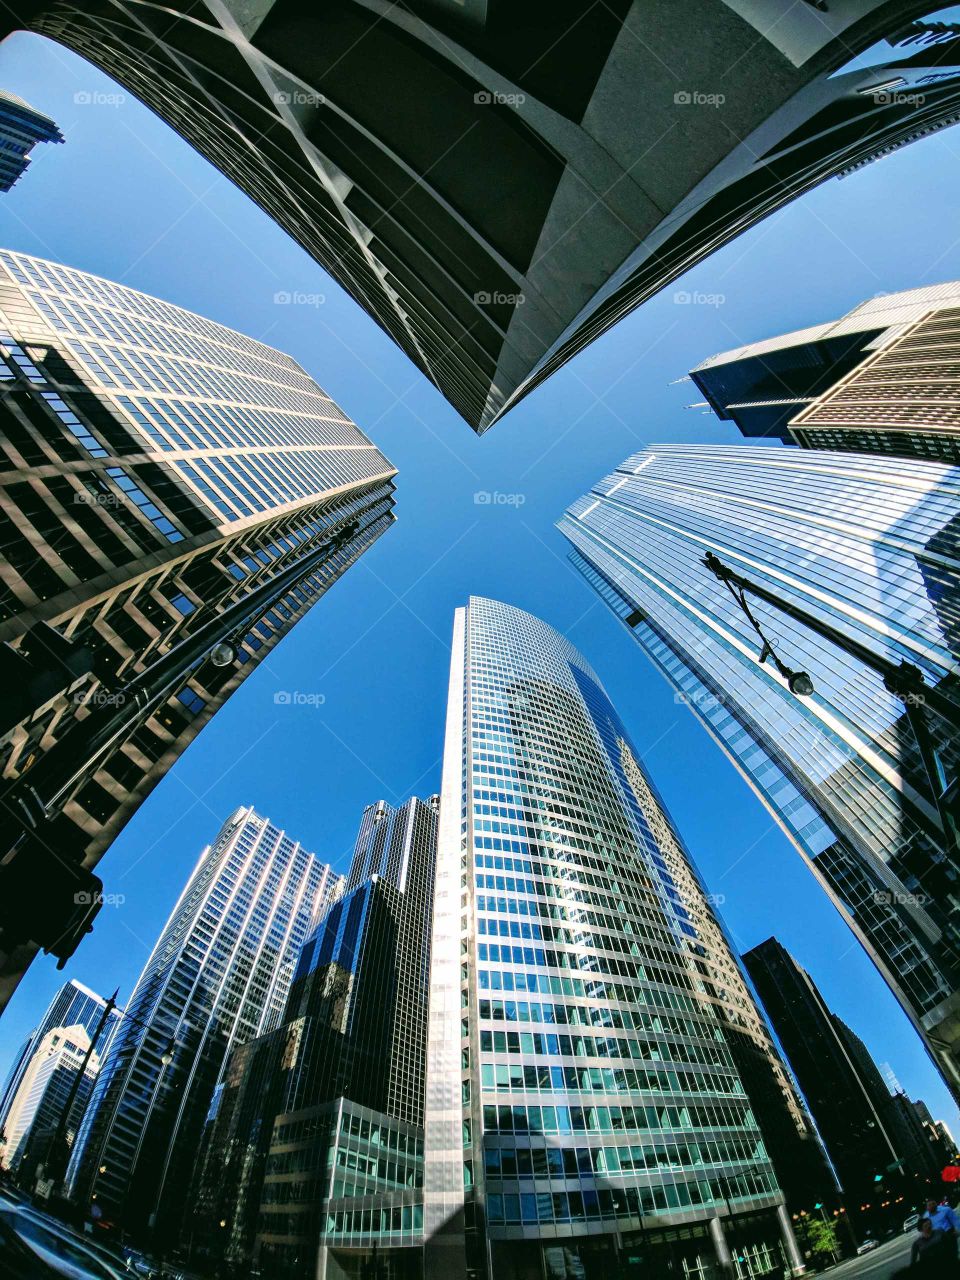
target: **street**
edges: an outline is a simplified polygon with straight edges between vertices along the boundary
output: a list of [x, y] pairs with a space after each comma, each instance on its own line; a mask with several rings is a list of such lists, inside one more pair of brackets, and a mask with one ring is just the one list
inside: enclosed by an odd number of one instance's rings
[[886, 1280], [897, 1270], [908, 1265], [915, 1231], [901, 1233], [869, 1253], [846, 1261], [824, 1273], [831, 1280]]

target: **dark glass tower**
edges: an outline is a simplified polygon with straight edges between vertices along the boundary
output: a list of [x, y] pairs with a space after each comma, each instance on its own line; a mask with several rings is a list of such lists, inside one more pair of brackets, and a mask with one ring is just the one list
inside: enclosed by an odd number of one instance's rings
[[746, 1077], [764, 1063], [779, 1123], [789, 1115], [797, 1146], [814, 1139], [704, 885], [592, 668], [563, 637], [527, 612], [475, 597], [455, 618], [444, 754], [428, 1046], [425, 1139], [425, 1274], [432, 1280], [463, 1280], [468, 1276], [647, 1276], [670, 1272], [714, 1276], [730, 1266], [734, 1243], [743, 1275], [800, 1265], [758, 1109]]
[[[92, 867], [137, 807], [238, 685], [392, 522], [394, 468], [292, 358], [212, 321], [112, 282], [26, 255], [0, 250], [0, 676], [5, 692], [0, 718], [0, 772], [5, 779], [23, 778], [82, 716], [123, 702], [122, 686], [214, 617], [355, 521], [357, 530], [318, 568], [306, 575], [237, 638], [238, 659], [223, 667], [205, 657], [79, 771], [44, 839], [67, 859]], [[0, 937], [0, 1006], [35, 949]], [[14, 895], [0, 887], [0, 915]]]
[[0, 192], [9, 191], [29, 167], [31, 151], [36, 144], [42, 142], [62, 143], [64, 138], [54, 121], [16, 96], [0, 90]]
[[241, 1266], [254, 1265], [270, 1276], [293, 1280], [319, 1275], [359, 1274], [389, 1256], [392, 1276], [417, 1274], [422, 1243], [424, 1067], [437, 824], [437, 797], [424, 801], [413, 798], [397, 809], [381, 801], [365, 809], [346, 889], [302, 948], [281, 1029], [242, 1048], [231, 1060], [211, 1113], [198, 1174], [196, 1198], [203, 1250]]
[[774, 937], [743, 954], [745, 964], [808, 1103], [847, 1198], [846, 1203], [855, 1215], [863, 1202], [872, 1204], [874, 1224], [906, 1214], [897, 1206], [890, 1215], [881, 1213], [877, 1195], [883, 1185], [896, 1186], [898, 1194], [908, 1185], [903, 1176], [921, 1169], [929, 1176], [928, 1145], [921, 1146], [909, 1130], [866, 1047], [855, 1033], [828, 1008], [813, 980]]
[[697, 0], [693, 7], [664, 1], [610, 0], [585, 6], [582, 0], [409, 0], [400, 6], [348, 0], [311, 5], [282, 0], [157, 5], [139, 0], [13, 0], [0, 20], [0, 33], [19, 22], [75, 49], [144, 101], [283, 226], [371, 315], [479, 432], [623, 315], [741, 230], [813, 186], [956, 119], [960, 97], [958, 37], [949, 23], [932, 33], [915, 20], [935, 5], [914, 0]]

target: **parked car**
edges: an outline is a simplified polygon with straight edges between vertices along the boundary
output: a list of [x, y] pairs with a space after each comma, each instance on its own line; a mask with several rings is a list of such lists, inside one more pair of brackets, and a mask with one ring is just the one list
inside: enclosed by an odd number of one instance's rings
[[879, 1247], [878, 1240], [868, 1237], [858, 1246], [856, 1251], [858, 1256], [865, 1254]]
[[0, 1207], [0, 1257], [4, 1265], [4, 1277], [8, 1274], [15, 1280], [128, 1280], [123, 1270], [101, 1261], [93, 1250], [61, 1224], [31, 1211]]
[[162, 1274], [160, 1264], [139, 1251], [124, 1245], [124, 1254], [127, 1262], [128, 1272], [145, 1280], [159, 1280]]
[[915, 1230], [920, 1220], [920, 1213], [914, 1212], [904, 1220], [903, 1229], [906, 1233]]

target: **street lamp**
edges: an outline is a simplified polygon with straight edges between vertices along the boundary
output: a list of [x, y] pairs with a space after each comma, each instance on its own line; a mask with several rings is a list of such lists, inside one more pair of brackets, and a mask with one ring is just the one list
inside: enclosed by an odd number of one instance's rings
[[[928, 710], [954, 731], [960, 731], [960, 706], [936, 687], [927, 683], [921, 670], [907, 661], [897, 662], [875, 653], [872, 649], [801, 607], [737, 573], [710, 551], [700, 561], [728, 590], [763, 643], [759, 661], [771, 659], [792, 693], [801, 698], [814, 692], [814, 683], [809, 673], [791, 670], [780, 658], [749, 607], [747, 593], [771, 605], [782, 613], [823, 638], [880, 676], [886, 689], [901, 701], [919, 752], [930, 798], [936, 808], [942, 831], [933, 830], [933, 834], [955, 866], [960, 866], [960, 787], [956, 778], [948, 782], [944, 778], [941, 760], [927, 720]], [[930, 819], [920, 809], [917, 819], [929, 828]]]
[[808, 673], [790, 668], [778, 655], [771, 640], [767, 637], [750, 608], [746, 598], [747, 582], [730, 571], [713, 552], [708, 552], [702, 562], [727, 588], [759, 637], [762, 643], [759, 659], [761, 665], [770, 659], [794, 696], [810, 696], [815, 690], [814, 682]]
[[213, 666], [220, 668], [225, 668], [233, 665], [239, 655], [235, 644], [229, 641], [221, 641], [210, 651], [210, 660]]

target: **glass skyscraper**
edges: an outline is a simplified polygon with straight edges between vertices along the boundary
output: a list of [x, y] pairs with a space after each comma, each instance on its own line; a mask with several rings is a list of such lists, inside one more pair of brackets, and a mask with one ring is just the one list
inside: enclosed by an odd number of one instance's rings
[[[960, 470], [929, 462], [767, 446], [651, 446], [632, 457], [568, 509], [559, 526], [574, 548], [571, 558], [747, 778], [803, 855], [900, 1000], [956, 1093], [960, 1094], [960, 965], [958, 961], [958, 874], [923, 774], [904, 705], [886, 690], [879, 676], [780, 611], [757, 602], [755, 611], [790, 666], [813, 675], [814, 694], [795, 698], [772, 665], [761, 661], [759, 640], [730, 594], [700, 562], [712, 550], [728, 566], [889, 659], [914, 663], [942, 693], [957, 700], [960, 644]], [[933, 715], [929, 719], [946, 777], [957, 777], [960, 749]]]
[[30, 164], [30, 153], [35, 145], [40, 142], [62, 143], [64, 139], [55, 122], [17, 96], [0, 90], [0, 191], [9, 191], [26, 171]]
[[758, 1114], [737, 1065], [743, 1040], [751, 1043], [781, 1087], [780, 1104], [795, 1117], [797, 1144], [810, 1139], [805, 1117], [700, 878], [594, 671], [572, 645], [536, 617], [495, 601], [473, 598], [455, 617], [442, 783], [428, 1045], [425, 1132], [425, 1275], [432, 1280], [485, 1276], [566, 1277], [736, 1274], [742, 1277], [800, 1264]]
[[80, 1131], [68, 1172], [69, 1194], [85, 1209], [95, 1202], [106, 1217], [141, 1235], [150, 1227], [161, 1239], [180, 1229], [205, 1117], [230, 1049], [279, 1025], [299, 951], [311, 928], [343, 888], [343, 880], [281, 830], [249, 808], [239, 808], [227, 819], [213, 844], [203, 851], [138, 981], [113, 1040]]
[[[86, 1028], [80, 1023], [50, 1028], [37, 1044], [8, 1107], [3, 1127], [4, 1142], [0, 1150], [0, 1169], [13, 1172], [22, 1187], [33, 1190], [34, 1179], [53, 1156], [55, 1136], [63, 1120], [63, 1140], [72, 1145], [100, 1066], [100, 1058], [94, 1050], [85, 1065], [84, 1060], [91, 1038]], [[65, 1122], [63, 1118], [77, 1074], [82, 1068], [84, 1072]]]
[[[0, 711], [0, 774], [20, 778], [71, 726], [185, 637], [337, 533], [355, 524], [355, 530], [320, 567], [306, 575], [237, 637], [238, 660], [225, 667], [202, 660], [152, 709], [82, 771], [50, 826], [47, 840], [92, 867], [150, 790], [249, 672], [392, 522], [394, 467], [294, 360], [264, 344], [164, 301], [68, 267], [9, 251], [0, 252], [0, 678], [9, 692]], [[0, 1003], [7, 997], [33, 951], [0, 939]]]
[[[106, 1004], [105, 1000], [76, 980], [70, 980], [64, 984], [53, 998], [43, 1016], [21, 1047], [0, 1093], [0, 1131], [4, 1128], [9, 1107], [32, 1057], [48, 1032], [55, 1028], [79, 1025], [91, 1036], [99, 1024]], [[120, 1015], [114, 1008], [94, 1047], [101, 1059], [104, 1055]]]
[[399, 808], [380, 801], [364, 810], [346, 888], [301, 949], [281, 1029], [242, 1046], [231, 1058], [212, 1107], [199, 1166], [192, 1221], [200, 1254], [241, 1267], [253, 1265], [277, 1280], [374, 1274], [389, 1259], [391, 1278], [418, 1276], [422, 1242], [424, 1069], [437, 826], [437, 798], [412, 798]]

